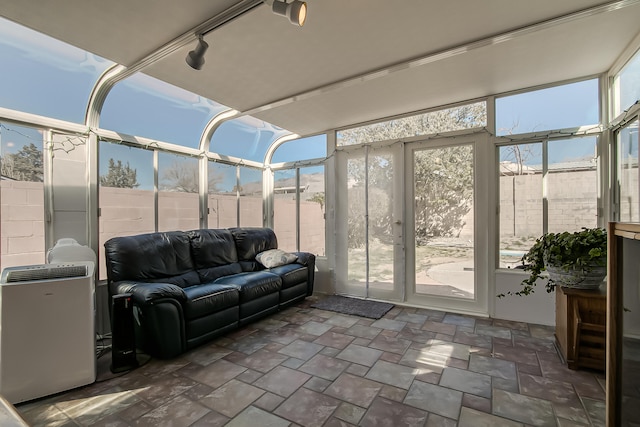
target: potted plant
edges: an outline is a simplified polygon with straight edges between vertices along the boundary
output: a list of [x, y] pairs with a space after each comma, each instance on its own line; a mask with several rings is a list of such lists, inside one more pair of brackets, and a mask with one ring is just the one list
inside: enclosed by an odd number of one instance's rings
[[[547, 233], [537, 239], [535, 243], [522, 258], [522, 269], [530, 273], [529, 277], [522, 281], [523, 288], [519, 291], [506, 293], [521, 296], [528, 295], [533, 292], [537, 281], [543, 271], [547, 271], [550, 275], [545, 286], [548, 292], [553, 292], [556, 285], [587, 289], [595, 289], [599, 287], [606, 275], [607, 247], [607, 234], [605, 229], [599, 228], [584, 228], [578, 232]], [[500, 297], [506, 295], [501, 293]]]

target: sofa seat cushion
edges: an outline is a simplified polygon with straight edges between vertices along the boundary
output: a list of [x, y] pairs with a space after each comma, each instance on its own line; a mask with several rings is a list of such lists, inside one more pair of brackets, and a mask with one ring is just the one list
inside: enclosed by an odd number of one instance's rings
[[239, 301], [239, 291], [235, 286], [213, 283], [198, 285], [183, 289], [188, 299], [184, 304], [185, 310], [185, 317], [188, 319], [195, 319], [204, 316], [238, 305]]
[[221, 277], [228, 276], [240, 273], [243, 271], [239, 263], [235, 262], [230, 264], [226, 265], [198, 269], [197, 272], [200, 278], [201, 283], [212, 283], [217, 279]]
[[281, 277], [282, 283], [281, 289], [286, 289], [296, 285], [302, 283], [306, 282], [308, 278], [308, 271], [307, 267], [301, 265], [296, 263], [292, 263], [272, 268], [266, 271], [276, 274]]
[[269, 294], [278, 292], [281, 288], [282, 280], [278, 275], [265, 271], [259, 271], [255, 272], [247, 272], [219, 278], [213, 283], [218, 284], [231, 285], [238, 289], [240, 298], [240, 303], [246, 302]]

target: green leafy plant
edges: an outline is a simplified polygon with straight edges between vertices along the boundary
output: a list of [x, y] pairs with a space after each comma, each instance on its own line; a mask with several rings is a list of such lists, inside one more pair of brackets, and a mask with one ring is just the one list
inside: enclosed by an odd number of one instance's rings
[[[552, 266], [563, 271], [568, 272], [576, 270], [586, 274], [591, 272], [594, 268], [606, 266], [607, 256], [607, 234], [605, 229], [599, 228], [585, 228], [577, 232], [547, 233], [537, 239], [534, 244], [522, 258], [522, 269], [530, 273], [529, 277], [521, 282], [523, 288], [517, 292], [509, 292], [497, 296], [513, 295], [524, 296], [533, 293], [537, 279], [541, 277], [541, 273], [546, 270], [548, 266]], [[545, 286], [547, 292], [553, 292], [557, 283], [550, 276]]]

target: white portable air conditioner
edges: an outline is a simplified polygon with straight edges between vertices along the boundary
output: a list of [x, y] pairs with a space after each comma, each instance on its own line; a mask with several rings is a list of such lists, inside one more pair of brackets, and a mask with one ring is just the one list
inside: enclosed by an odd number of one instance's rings
[[23, 402], [67, 390], [94, 382], [96, 377], [95, 330], [94, 321], [95, 315], [94, 262], [80, 262], [5, 268], [0, 277], [0, 393], [13, 404]]

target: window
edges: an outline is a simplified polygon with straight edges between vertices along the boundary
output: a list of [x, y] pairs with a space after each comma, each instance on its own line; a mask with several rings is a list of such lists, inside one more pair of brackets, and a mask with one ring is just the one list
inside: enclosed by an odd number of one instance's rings
[[275, 140], [284, 135], [289, 134], [289, 132], [258, 119], [248, 116], [224, 122], [214, 133], [211, 140], [210, 151], [223, 155], [246, 159], [260, 162], [264, 161], [266, 152], [270, 146]]
[[277, 148], [271, 160], [271, 163], [291, 162], [319, 158], [325, 158], [327, 153], [326, 148], [326, 134], [297, 139], [285, 142]]
[[262, 170], [245, 167], [240, 167], [239, 197], [240, 221], [238, 225], [242, 227], [263, 227], [263, 222], [262, 208], [263, 196], [262, 179], [263, 174]]
[[634, 56], [614, 78], [614, 86], [615, 90], [614, 101], [614, 115], [616, 116], [621, 114], [623, 110], [628, 108], [640, 99], [640, 50]]
[[300, 245], [299, 250], [313, 253], [319, 256], [325, 256], [325, 177], [324, 166], [309, 167], [300, 168], [300, 182], [305, 191], [300, 194], [300, 214], [298, 218], [300, 225]]
[[192, 148], [198, 148], [203, 130], [212, 117], [227, 108], [215, 102], [148, 76], [142, 73], [138, 73], [114, 86], [105, 101], [100, 120], [100, 127], [123, 133], [176, 144]]
[[485, 101], [459, 106], [373, 124], [337, 132], [337, 146], [343, 146], [402, 138], [408, 138], [416, 136], [468, 129], [480, 128], [486, 126], [486, 104]]
[[540, 142], [506, 145], [499, 147], [499, 193], [500, 267], [512, 267], [518, 264], [522, 256], [539, 236], [546, 232], [578, 231], [583, 227], [597, 227], [598, 177], [596, 163], [597, 138], [593, 135], [568, 139], [545, 140]]
[[208, 165], [208, 225], [209, 228], [223, 228], [236, 227], [238, 224], [238, 207], [236, 187], [237, 187], [237, 166], [214, 162], [210, 161]]
[[85, 113], [90, 93], [99, 77], [113, 63], [57, 40], [31, 30], [0, 17], [0, 56], [2, 64], [2, 77], [0, 81], [0, 106], [16, 110], [77, 123], [85, 123]]
[[496, 108], [496, 134], [500, 136], [570, 128], [599, 123], [599, 112], [598, 79], [593, 79], [585, 81], [557, 86], [529, 92], [497, 98], [495, 102]]
[[99, 176], [100, 174], [99, 201], [100, 212], [99, 223], [99, 247], [100, 279], [106, 279], [106, 270], [104, 262], [104, 243], [112, 237], [132, 235], [155, 232], [155, 212], [153, 151], [101, 141], [99, 146], [100, 154]]
[[279, 248], [289, 251], [296, 251], [298, 248], [296, 231], [297, 217], [297, 198], [296, 183], [297, 169], [289, 169], [287, 170], [279, 170], [274, 172], [274, 231], [278, 239], [278, 244]]
[[[300, 250], [313, 253], [319, 256], [325, 256], [325, 199], [324, 166], [315, 166], [295, 169], [279, 170], [274, 172], [274, 230], [278, 238], [278, 244], [280, 248], [290, 251]], [[297, 176], [299, 176], [299, 187], [295, 185], [298, 181]], [[299, 216], [298, 212], [298, 200], [299, 202]]]
[[630, 222], [640, 222], [640, 190], [638, 162], [639, 137], [638, 132], [639, 124], [639, 120], [637, 119], [617, 132], [616, 136], [617, 148], [619, 202], [618, 214], [617, 216], [619, 221]]
[[0, 269], [12, 266], [40, 264], [45, 262], [44, 201], [43, 139], [42, 132], [36, 129], [4, 124], [0, 123], [0, 241]]
[[200, 224], [199, 217], [199, 176], [198, 159], [164, 152], [159, 152], [158, 159], [158, 231], [189, 230], [198, 229]]

